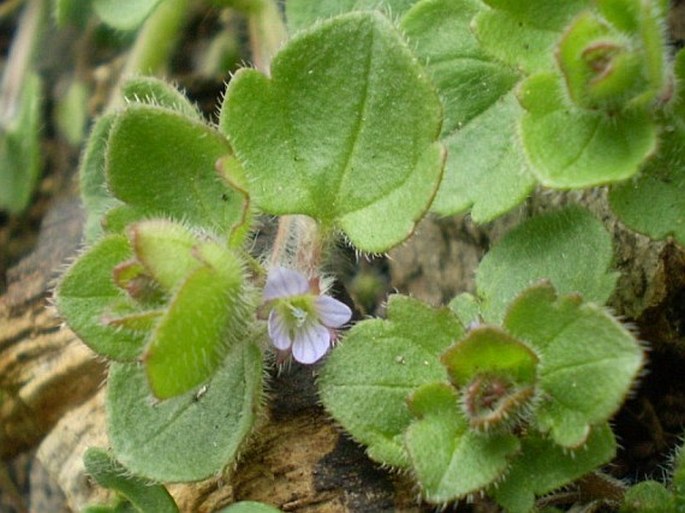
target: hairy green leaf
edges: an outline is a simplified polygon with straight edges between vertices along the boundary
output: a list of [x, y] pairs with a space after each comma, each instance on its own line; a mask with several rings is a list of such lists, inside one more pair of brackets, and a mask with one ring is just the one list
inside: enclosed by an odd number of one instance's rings
[[622, 180], [634, 175], [644, 160], [655, 150], [657, 141], [655, 126], [648, 111], [644, 109], [633, 109], [620, 112], [607, 112], [583, 109], [565, 101], [559, 77], [553, 73], [542, 73], [531, 77], [523, 83], [519, 93], [520, 102], [527, 110], [521, 121], [522, 140], [533, 173], [544, 186], [560, 188], [577, 188], [594, 186]]
[[160, 402], [152, 402], [143, 367], [135, 364], [114, 364], [110, 369], [107, 396], [108, 431], [115, 456], [134, 473], [147, 478], [162, 481], [191, 481], [203, 479], [219, 472], [236, 458], [253, 426], [262, 400], [262, 356], [260, 350], [250, 341], [233, 345], [222, 366], [212, 379], [196, 393], [192, 392]]
[[286, 5], [286, 16], [290, 33], [306, 28], [318, 21], [352, 11], [365, 10], [380, 10], [393, 17], [399, 16], [418, 0], [319, 0], [315, 1], [307, 0], [287, 0]]
[[144, 333], [119, 329], [106, 324], [105, 316], [134, 312], [134, 306], [128, 299], [123, 290], [115, 285], [112, 276], [112, 271], [115, 266], [131, 258], [132, 251], [126, 238], [120, 235], [110, 235], [97, 242], [73, 264], [60, 280], [55, 293], [55, 302], [59, 312], [65, 317], [71, 329], [92, 349], [99, 354], [117, 360], [131, 360], [140, 356], [144, 342]]
[[542, 401], [536, 408], [536, 425], [543, 432], [550, 432], [551, 438], [558, 444], [571, 449], [585, 444], [592, 426], [604, 423], [616, 412], [628, 393], [643, 363], [643, 350], [629, 331], [600, 307], [592, 303], [584, 303], [578, 294], [558, 296], [550, 285], [544, 284], [532, 288], [521, 294], [511, 306], [504, 321], [505, 328], [514, 336], [529, 343], [541, 355], [538, 372]]
[[196, 105], [192, 104], [184, 94], [173, 86], [162, 80], [154, 77], [146, 76], [129, 78], [123, 85], [121, 92], [124, 98], [129, 102], [136, 102], [156, 106], [165, 107], [183, 114], [192, 119], [202, 121], [202, 115]]
[[178, 513], [179, 511], [172, 497], [162, 485], [156, 485], [134, 476], [105, 450], [91, 447], [84, 454], [84, 462], [87, 472], [102, 486], [115, 491], [122, 495], [141, 513]]
[[417, 418], [409, 427], [406, 434], [406, 444], [414, 472], [424, 495], [430, 502], [443, 503], [477, 492], [499, 479], [508, 467], [508, 460], [519, 448], [519, 442], [513, 434], [483, 433], [469, 430], [466, 420], [461, 414], [454, 390], [448, 384], [434, 383], [419, 388], [410, 398], [410, 409]]
[[106, 174], [109, 187], [117, 198], [151, 216], [169, 216], [179, 221], [185, 221], [223, 233], [230, 232], [235, 222], [243, 217], [244, 196], [220, 181], [216, 167], [217, 160], [231, 153], [230, 145], [224, 137], [209, 127], [180, 113], [159, 107], [140, 104], [133, 104], [117, 117], [111, 130], [107, 149]]
[[484, 0], [493, 9], [480, 12], [475, 20], [474, 29], [477, 37], [483, 48], [500, 60], [528, 73], [551, 68], [554, 62], [554, 48], [566, 25], [582, 8], [589, 4], [589, 0], [566, 0], [562, 2], [550, 2], [546, 0]]
[[374, 460], [393, 466], [404, 467], [408, 464], [401, 435], [412, 420], [406, 404], [406, 397], [423, 384], [448, 379], [444, 367], [440, 364], [439, 356], [453, 341], [462, 335], [463, 329], [453, 313], [447, 309], [436, 310], [416, 300], [401, 296], [393, 296], [389, 299], [387, 320], [369, 320], [358, 323], [345, 337], [345, 342], [332, 351], [321, 374], [319, 382], [321, 399], [329, 412], [358, 441], [368, 446], [368, 453]]
[[277, 508], [261, 503], [250, 501], [241, 501], [221, 510], [216, 513], [277, 513], [281, 512]]
[[613, 256], [610, 237], [600, 222], [585, 210], [575, 207], [571, 207], [558, 211], [533, 217], [510, 232], [486, 254], [479, 266], [476, 277], [478, 293], [482, 301], [482, 314], [486, 320], [499, 323], [504, 316], [507, 306], [520, 292], [542, 279], [549, 280], [560, 293], [580, 292], [586, 300], [602, 304], [607, 301], [615, 286], [617, 274], [608, 270]]
[[227, 133], [250, 181], [250, 191], [257, 206], [270, 214], [304, 214], [316, 218], [327, 227], [339, 227], [360, 250], [377, 252], [387, 250], [407, 237], [427, 209], [441, 178], [444, 152], [436, 141], [440, 128], [441, 109], [439, 99], [425, 73], [390, 22], [374, 12], [356, 12], [328, 20], [292, 39], [273, 59], [270, 79], [255, 70], [240, 70], [230, 83], [221, 114], [220, 126]]
[[441, 138], [448, 151], [444, 177], [432, 206], [433, 210], [444, 215], [451, 215], [472, 208], [471, 216], [478, 222], [488, 222], [521, 202], [534, 186], [535, 180], [529, 172], [516, 132], [517, 122], [522, 112], [513, 92], [519, 76], [515, 70], [489, 56], [481, 49], [470, 28], [473, 17], [484, 8], [477, 0], [428, 0], [416, 4], [402, 20], [402, 29], [415, 47], [416, 53], [426, 65], [439, 91], [445, 110]]
[[543, 495], [567, 484], [611, 460], [615, 456], [616, 444], [612, 431], [606, 423], [593, 428], [584, 446], [572, 451], [557, 445], [548, 438], [531, 433], [522, 440], [520, 454], [513, 462], [503, 481], [493, 488], [493, 497], [510, 513], [530, 513], [533, 509], [536, 495]]

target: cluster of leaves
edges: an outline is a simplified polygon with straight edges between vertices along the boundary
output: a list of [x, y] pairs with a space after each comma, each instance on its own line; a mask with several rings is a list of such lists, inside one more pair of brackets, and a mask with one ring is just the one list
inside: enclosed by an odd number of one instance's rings
[[509, 511], [525, 513], [532, 509], [536, 495], [547, 493], [611, 460], [616, 445], [607, 421], [620, 405], [641, 366], [643, 352], [630, 333], [600, 306], [613, 290], [616, 274], [606, 271], [612, 256], [609, 240], [600, 223], [585, 212], [574, 208], [535, 218], [517, 228], [484, 258], [477, 273], [478, 294], [457, 296], [448, 308], [435, 309], [404, 296], [392, 296], [388, 304], [388, 319], [358, 322], [331, 356], [319, 380], [322, 399], [329, 412], [358, 440], [368, 446], [369, 456], [382, 463], [412, 470], [429, 501], [443, 503], [485, 490]]
[[[219, 112], [218, 126], [210, 125], [183, 95], [162, 81], [140, 77], [123, 85], [126, 107], [101, 117], [92, 130], [81, 164], [82, 195], [87, 212], [86, 236], [90, 246], [61, 279], [55, 303], [76, 333], [97, 353], [111, 360], [107, 397], [108, 429], [115, 461], [99, 452], [104, 465], [124, 465], [128, 472], [158, 481], [190, 481], [213, 475], [234, 461], [259, 414], [262, 400], [265, 328], [256, 315], [264, 271], [249, 252], [248, 236], [256, 214], [310, 216], [325, 235], [341, 234], [362, 252], [383, 252], [406, 239], [429, 209], [448, 215], [469, 210], [476, 221], [489, 221], [520, 204], [537, 184], [558, 188], [587, 187], [629, 179], [642, 169], [636, 181], [612, 187], [611, 205], [629, 223], [655, 236], [678, 235], [682, 204], [677, 196], [682, 116], [675, 79], [684, 72], [681, 55], [671, 65], [663, 32], [666, 4], [660, 0], [576, 0], [553, 4], [543, 0], [460, 0], [328, 1], [288, 0], [285, 8], [292, 37], [273, 58], [269, 75], [245, 68], [232, 77]], [[484, 491], [513, 513], [531, 511], [536, 497], [565, 484], [612, 459], [616, 444], [608, 422], [628, 392], [642, 364], [642, 349], [631, 334], [603, 308], [615, 285], [610, 240], [600, 223], [583, 210], [572, 208], [532, 219], [511, 232], [479, 265], [476, 295], [459, 295], [448, 307], [436, 309], [401, 295], [390, 298], [387, 319], [360, 321], [328, 359], [320, 379], [321, 398], [331, 415], [381, 463], [411, 470], [428, 500], [439, 504]], [[137, 26], [163, 1], [89, 3], [100, 17], [121, 30]], [[64, 0], [55, 4], [68, 16], [79, 2]]]

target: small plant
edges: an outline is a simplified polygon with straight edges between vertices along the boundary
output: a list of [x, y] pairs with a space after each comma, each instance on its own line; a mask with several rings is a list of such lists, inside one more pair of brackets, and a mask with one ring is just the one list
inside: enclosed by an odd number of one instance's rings
[[[107, 389], [108, 431], [114, 458], [135, 475], [160, 482], [201, 480], [230, 466], [252, 432], [264, 403], [264, 367], [291, 357], [307, 365], [320, 360], [340, 338], [323, 367], [318, 385], [326, 411], [380, 463], [410, 471], [427, 501], [442, 504], [485, 491], [511, 513], [533, 512], [537, 498], [611, 461], [617, 447], [609, 422], [634, 384], [643, 363], [643, 347], [605, 307], [617, 281], [610, 238], [598, 220], [581, 208], [570, 207], [532, 218], [511, 231], [479, 264], [475, 294], [460, 294], [447, 306], [436, 308], [399, 294], [389, 298], [386, 319], [367, 319], [342, 332], [353, 312], [328, 294], [332, 278], [324, 270], [337, 242], [344, 239], [360, 252], [381, 253], [406, 240], [430, 209], [445, 216], [469, 211], [476, 222], [489, 222], [523, 202], [535, 187], [563, 189], [610, 185], [611, 206], [625, 223], [654, 237], [672, 236], [683, 242], [679, 176], [683, 141], [682, 89], [683, 54], [670, 55], [665, 36], [665, 0], [581, 0], [565, 1], [437, 0], [370, 2], [289, 0], [286, 4], [288, 38], [266, 69], [241, 69], [230, 80], [214, 126], [181, 93], [161, 80], [139, 76], [123, 83], [118, 93], [127, 101], [101, 116], [92, 129], [80, 168], [88, 247], [60, 280], [55, 303], [73, 330], [98, 354], [111, 360]], [[149, 23], [170, 0], [129, 3], [94, 0], [91, 8], [106, 22], [122, 30]], [[251, 254], [254, 225], [261, 214], [278, 217], [278, 232], [266, 254]], [[267, 0], [233, 3], [256, 21], [279, 13]], [[73, 11], [70, 1], [55, 2], [60, 17]]]

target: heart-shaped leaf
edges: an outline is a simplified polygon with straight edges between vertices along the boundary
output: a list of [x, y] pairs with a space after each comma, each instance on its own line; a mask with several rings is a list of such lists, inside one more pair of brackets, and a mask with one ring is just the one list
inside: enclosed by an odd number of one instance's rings
[[511, 306], [504, 321], [505, 328], [514, 336], [529, 343], [539, 353], [538, 381], [543, 401], [535, 410], [537, 427], [543, 432], [549, 431], [552, 439], [559, 445], [574, 448], [584, 444], [593, 426], [604, 423], [616, 412], [628, 393], [643, 363], [643, 350], [629, 331], [600, 307], [591, 303], [584, 303], [579, 295], [557, 296], [550, 284], [542, 284], [523, 292]]
[[427, 209], [441, 178], [444, 152], [436, 140], [440, 131], [441, 111], [439, 99], [425, 73], [390, 22], [375, 12], [354, 12], [326, 21], [292, 39], [273, 59], [270, 79], [255, 70], [240, 70], [230, 83], [222, 110], [220, 124], [229, 137], [250, 181], [250, 191], [257, 206], [270, 214], [304, 214], [316, 218], [327, 228], [339, 227], [360, 250], [382, 252], [406, 238]]
[[484, 8], [477, 0], [428, 0], [416, 4], [403, 18], [401, 26], [433, 78], [445, 106], [442, 140], [448, 151], [444, 177], [432, 206], [433, 210], [443, 215], [450, 215], [472, 208], [471, 214], [476, 222], [486, 222], [505, 212], [522, 201], [534, 186], [535, 180], [526, 169], [527, 165], [516, 132], [518, 119], [523, 112], [512, 91], [519, 78], [515, 70], [489, 56], [481, 49], [470, 28], [473, 17]]
[[533, 217], [510, 232], [486, 254], [479, 266], [476, 277], [478, 293], [481, 299], [481, 313], [486, 320], [496, 323], [501, 322], [508, 304], [522, 291], [542, 279], [549, 280], [560, 293], [580, 292], [586, 300], [602, 304], [608, 299], [615, 286], [617, 274], [608, 270], [613, 257], [611, 239], [601, 223], [585, 210], [575, 207], [571, 207], [559, 211]]
[[439, 356], [453, 341], [462, 335], [463, 329], [453, 313], [446, 309], [436, 310], [416, 300], [401, 296], [392, 296], [388, 302], [388, 320], [369, 320], [358, 323], [346, 336], [344, 343], [337, 347], [328, 358], [319, 380], [320, 396], [327, 410], [355, 439], [367, 446], [369, 455], [375, 460], [392, 466], [403, 467], [408, 465], [401, 436], [411, 420], [406, 404], [406, 397], [423, 384], [448, 379], [444, 367], [440, 364]]
[[466, 420], [461, 414], [454, 389], [447, 384], [435, 383], [422, 386], [410, 399], [410, 409], [417, 419], [413, 421], [406, 433], [406, 445], [417, 480], [427, 501], [443, 503], [477, 492], [499, 479], [508, 467], [509, 459], [519, 448], [519, 442], [514, 435], [493, 433], [485, 434], [469, 430]]
[[196, 393], [192, 392], [159, 403], [152, 400], [143, 367], [135, 364], [115, 364], [110, 367], [107, 395], [108, 432], [115, 456], [133, 473], [158, 481], [193, 481], [203, 479], [219, 472], [233, 461], [243, 446], [259, 413], [262, 402], [262, 356], [260, 350], [250, 341], [233, 345], [221, 368], [207, 384]]

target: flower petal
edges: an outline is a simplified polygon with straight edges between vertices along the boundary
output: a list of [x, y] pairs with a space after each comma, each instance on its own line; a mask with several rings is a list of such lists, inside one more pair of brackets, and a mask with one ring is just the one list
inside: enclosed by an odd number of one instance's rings
[[351, 309], [343, 303], [329, 296], [322, 295], [316, 298], [315, 303], [315, 307], [319, 321], [324, 325], [331, 328], [337, 328], [349, 321], [352, 315]]
[[331, 335], [329, 329], [318, 323], [311, 323], [306, 326], [296, 331], [292, 346], [292, 354], [294, 359], [301, 363], [310, 364], [316, 362], [326, 353], [330, 346]]
[[309, 283], [305, 276], [296, 271], [282, 267], [274, 267], [269, 271], [263, 293], [263, 300], [268, 301], [274, 299], [287, 297], [304, 294], [309, 291]]
[[286, 322], [282, 315], [274, 309], [272, 309], [269, 315], [268, 322], [268, 333], [273, 345], [278, 349], [282, 350], [286, 350], [290, 348], [292, 344], [292, 341], [287, 328]]

